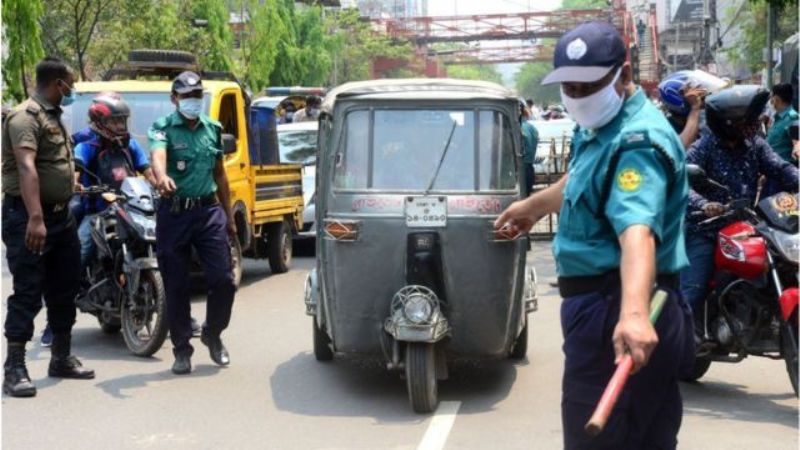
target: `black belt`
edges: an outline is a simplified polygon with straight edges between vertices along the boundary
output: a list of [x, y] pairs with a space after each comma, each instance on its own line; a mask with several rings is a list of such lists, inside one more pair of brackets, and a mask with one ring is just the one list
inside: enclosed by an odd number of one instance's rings
[[[42, 203], [41, 206], [43, 214], [50, 214], [61, 213], [68, 210], [69, 201], [60, 203]], [[22, 197], [10, 194], [6, 194], [4, 197], [3, 202], [14, 209], [23, 209], [27, 211], [24, 201]]]
[[169, 211], [175, 213], [188, 211], [193, 209], [207, 207], [215, 205], [219, 203], [216, 193], [214, 193], [201, 197], [172, 197], [163, 200], [169, 205]]
[[[613, 270], [600, 275], [568, 277], [558, 277], [558, 284], [559, 292], [562, 298], [565, 298], [599, 291], [609, 293], [617, 289], [621, 286], [621, 279], [619, 274], [619, 270]], [[663, 287], [678, 290], [680, 285], [680, 281], [679, 274], [674, 273], [670, 274], [658, 274], [656, 278], [656, 282], [659, 287]]]

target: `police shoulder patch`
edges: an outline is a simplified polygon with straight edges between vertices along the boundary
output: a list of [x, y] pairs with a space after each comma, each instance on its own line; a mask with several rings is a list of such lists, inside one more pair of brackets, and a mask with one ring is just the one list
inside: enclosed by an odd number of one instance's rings
[[620, 143], [622, 149], [641, 148], [646, 148], [652, 146], [647, 130], [636, 130], [634, 131], [629, 131], [622, 134]]
[[627, 167], [618, 172], [616, 183], [617, 187], [624, 192], [634, 192], [640, 189], [643, 182], [643, 177], [637, 168]]

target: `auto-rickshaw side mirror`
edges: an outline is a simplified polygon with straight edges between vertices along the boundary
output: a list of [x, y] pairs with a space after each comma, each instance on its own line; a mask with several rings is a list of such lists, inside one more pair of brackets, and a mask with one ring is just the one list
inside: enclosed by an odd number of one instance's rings
[[686, 165], [686, 170], [689, 183], [692, 186], [702, 186], [708, 184], [708, 178], [706, 172], [702, 168], [697, 165], [691, 164]]
[[226, 155], [235, 153], [237, 149], [236, 143], [236, 139], [234, 135], [226, 133], [223, 133], [221, 137], [222, 139], [223, 153]]

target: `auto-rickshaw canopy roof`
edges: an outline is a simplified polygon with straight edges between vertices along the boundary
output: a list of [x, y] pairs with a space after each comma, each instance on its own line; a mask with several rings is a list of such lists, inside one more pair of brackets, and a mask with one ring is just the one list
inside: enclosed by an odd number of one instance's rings
[[348, 98], [408, 100], [434, 100], [439, 99], [448, 100], [483, 99], [508, 100], [520, 101], [518, 96], [512, 91], [496, 83], [481, 81], [473, 81], [453, 79], [433, 79], [422, 78], [418, 79], [386, 79], [346, 83], [330, 91], [326, 96], [321, 109], [330, 114], [337, 100]]

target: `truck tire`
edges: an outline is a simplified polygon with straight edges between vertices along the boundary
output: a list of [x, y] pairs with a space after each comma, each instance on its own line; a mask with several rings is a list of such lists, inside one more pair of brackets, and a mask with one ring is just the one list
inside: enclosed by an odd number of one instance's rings
[[174, 63], [197, 64], [197, 60], [195, 55], [189, 52], [169, 50], [140, 49], [138, 50], [131, 50], [128, 55], [129, 62], [159, 62]]
[[285, 219], [283, 222], [270, 224], [267, 233], [268, 260], [273, 274], [278, 274], [287, 272], [290, 267], [292, 256], [292, 241], [291, 226]]
[[233, 272], [234, 285], [237, 289], [240, 285], [242, 277], [243, 267], [243, 261], [242, 248], [240, 244], [239, 239], [232, 239], [231, 242], [231, 260]]

